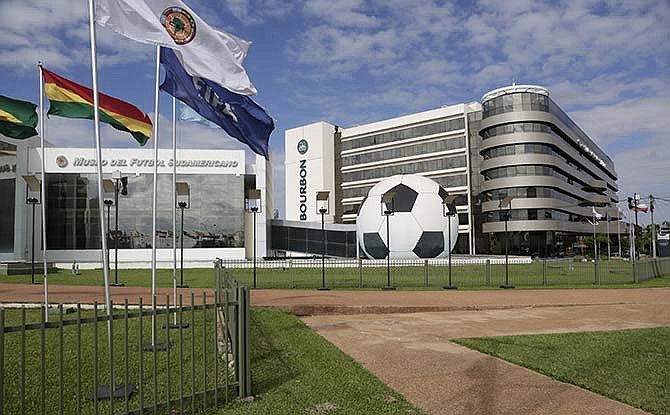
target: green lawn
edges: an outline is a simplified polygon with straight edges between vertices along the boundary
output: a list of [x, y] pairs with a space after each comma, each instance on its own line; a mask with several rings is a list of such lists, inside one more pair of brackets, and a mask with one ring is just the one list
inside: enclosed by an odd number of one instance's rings
[[422, 414], [420, 410], [412, 406], [399, 394], [391, 389], [344, 353], [309, 328], [295, 316], [281, 312], [263, 309], [252, 309], [251, 339], [253, 348], [251, 358], [252, 391], [256, 397], [251, 403], [238, 402], [221, 410], [210, 410], [209, 414], [287, 414]]
[[[562, 288], [630, 287], [670, 286], [670, 278], [657, 278], [637, 284], [632, 283], [632, 269], [629, 261], [602, 261], [599, 268], [599, 284], [595, 284], [594, 263], [566, 261], [548, 262], [544, 270], [542, 262], [509, 266], [509, 281], [520, 288], [541, 288], [545, 287]], [[321, 286], [321, 267], [282, 267], [278, 264], [266, 263], [257, 270], [257, 287], [262, 288], [287, 288], [312, 289]], [[362, 267], [362, 273], [348, 260], [342, 267], [326, 268], [326, 285], [331, 288], [358, 288], [362, 277], [362, 289], [378, 289], [386, 285], [386, 268], [378, 266], [373, 267], [366, 264]], [[399, 266], [391, 267], [391, 283], [401, 289], [439, 289], [447, 283], [448, 268], [444, 266]], [[488, 279], [485, 265], [460, 265], [452, 267], [452, 282], [460, 288], [467, 289], [496, 288], [505, 281], [504, 265], [491, 265]], [[102, 270], [82, 270], [81, 275], [73, 276], [67, 269], [49, 275], [50, 284], [81, 285], [102, 285]], [[186, 269], [184, 277], [185, 283], [192, 287], [207, 288], [214, 286], [214, 269]], [[148, 269], [120, 269], [119, 281], [130, 286], [151, 286], [151, 275]], [[235, 277], [248, 286], [253, 286], [253, 273], [251, 268], [229, 268]], [[157, 286], [162, 287], [172, 287], [172, 270], [160, 268], [157, 272]], [[30, 275], [0, 276], [0, 283], [30, 283]], [[542, 275], [546, 275], [546, 286], [544, 279]]]
[[[114, 324], [114, 360], [116, 384], [124, 383], [127, 374], [130, 384], [140, 385], [140, 362], [142, 362], [142, 394], [137, 390], [129, 401], [129, 409], [138, 408], [142, 398], [144, 407], [166, 399], [168, 390], [167, 375], [171, 378], [169, 391], [172, 398], [178, 396], [179, 390], [178, 384], [180, 363], [182, 368], [181, 384], [185, 393], [190, 393], [192, 384], [196, 392], [214, 387], [215, 332], [213, 308], [205, 311], [199, 310], [183, 312], [182, 319], [191, 326], [183, 330], [181, 343], [178, 330], [170, 330], [170, 361], [166, 351], [157, 353], [141, 351], [141, 346], [151, 341], [151, 316], [143, 317], [141, 332], [138, 318], [129, 318], [128, 323], [128, 355], [125, 354], [126, 335], [125, 320], [116, 320]], [[103, 321], [97, 324], [97, 350], [95, 346], [96, 327], [95, 323], [81, 324], [80, 372], [81, 386], [77, 387], [77, 373], [77, 325], [63, 326], [62, 373], [60, 366], [60, 335], [58, 327], [45, 330], [45, 353], [46, 381], [45, 406], [48, 413], [75, 414], [79, 389], [83, 414], [94, 413], [95, 404], [91, 397], [96, 385], [95, 374], [97, 356], [98, 385], [109, 385], [110, 361], [107, 343], [107, 323]], [[20, 413], [22, 334], [18, 332], [5, 333], [4, 392], [4, 413]], [[41, 413], [41, 347], [40, 330], [28, 330], [25, 337], [25, 379], [26, 413]], [[5, 326], [19, 326], [22, 321], [22, 309], [5, 309]], [[162, 328], [167, 316], [163, 314], [157, 316], [157, 343], [167, 342], [168, 331]], [[26, 323], [39, 323], [41, 312], [37, 309], [26, 309]], [[101, 413], [109, 413], [109, 401], [101, 401], [97, 404]], [[225, 365], [219, 364], [219, 385], [226, 378]], [[63, 381], [63, 411], [60, 410], [61, 401], [60, 396], [61, 372]], [[116, 410], [123, 408], [126, 402], [118, 399], [115, 403]], [[93, 310], [82, 310], [82, 317], [93, 317]], [[66, 314], [63, 319], [75, 319], [77, 314]], [[58, 321], [59, 317], [51, 315], [50, 322]], [[154, 380], [157, 386], [155, 398], [153, 391]], [[126, 356], [128, 360], [128, 372], [125, 369]], [[123, 314], [122, 310], [116, 310], [114, 314]], [[202, 405], [197, 398], [195, 404]], [[105, 315], [101, 308], [99, 315]], [[195, 376], [191, 377], [191, 367]]]
[[656, 414], [670, 414], [670, 326], [662, 328], [596, 332], [496, 337], [488, 338], [459, 339], [453, 341], [467, 347], [498, 357], [539, 372], [561, 381], [571, 383], [595, 392]]
[[[400, 414], [421, 413], [366, 370], [306, 326], [297, 317], [276, 311], [252, 309], [250, 334], [252, 391], [257, 397], [252, 404], [234, 401], [223, 409], [211, 409], [209, 413], [297, 414], [334, 406], [340, 409], [334, 413], [359, 414]], [[140, 385], [140, 361], [142, 365], [142, 395], [137, 390], [129, 402], [129, 409], [138, 408], [141, 395], [145, 408], [154, 401], [154, 381], [157, 386], [157, 401], [166, 400], [168, 389], [172, 399], [178, 398], [180, 383], [186, 396], [190, 393], [193, 384], [196, 392], [215, 387], [214, 313], [210, 310], [196, 310], [193, 315], [193, 325], [183, 331], [183, 342], [179, 340], [178, 330], [170, 330], [170, 362], [166, 352], [143, 352], [140, 360], [140, 344], [150, 341], [150, 317], [143, 318], [142, 341], [137, 318], [129, 319], [128, 338], [128, 377], [131, 384]], [[45, 405], [47, 414], [75, 414], [77, 404], [77, 326], [65, 326], [63, 330], [63, 367], [60, 371], [59, 329], [48, 329], [45, 336], [46, 354], [46, 382]], [[91, 324], [81, 325], [81, 392], [82, 414], [95, 413], [95, 404], [90, 398], [95, 385], [95, 356], [98, 362], [98, 384], [109, 384], [109, 359], [106, 322], [100, 322], [97, 327], [98, 349], [94, 348], [95, 325]], [[22, 332], [5, 333], [4, 346], [4, 413], [20, 413]], [[25, 363], [26, 413], [41, 413], [41, 358], [39, 329], [25, 332]], [[114, 325], [115, 370], [117, 383], [123, 383], [125, 378], [125, 320], [117, 320]], [[5, 326], [21, 325], [22, 309], [5, 309]], [[158, 316], [158, 342], [167, 341], [167, 331], [161, 328], [167, 316]], [[219, 386], [233, 373], [226, 372], [224, 363], [219, 359]], [[25, 316], [28, 323], [39, 322], [39, 310], [28, 309]], [[105, 400], [98, 405], [99, 413], [109, 413], [109, 403]], [[200, 394], [193, 402], [196, 408], [204, 407]], [[122, 410], [125, 402], [118, 399], [115, 403], [116, 412]], [[191, 324], [191, 311], [183, 313], [183, 320]], [[191, 401], [185, 400], [185, 411], [191, 413]], [[62, 412], [60, 395], [61, 373], [63, 381]], [[206, 348], [203, 341], [203, 329], [205, 320], [207, 329], [205, 334]], [[93, 311], [84, 311], [82, 317], [92, 317]], [[50, 316], [50, 322], [57, 321], [57, 317]], [[182, 369], [181, 383], [179, 372], [180, 362]], [[179, 355], [180, 343], [184, 351]], [[75, 318], [71, 313], [65, 319]], [[214, 398], [210, 392], [209, 401]]]

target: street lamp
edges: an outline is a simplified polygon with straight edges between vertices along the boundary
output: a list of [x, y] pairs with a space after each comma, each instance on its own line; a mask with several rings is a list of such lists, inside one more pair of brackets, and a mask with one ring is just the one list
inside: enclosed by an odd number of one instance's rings
[[127, 188], [128, 178], [124, 176], [123, 177], [121, 172], [117, 170], [112, 173], [112, 179], [103, 179], [103, 185], [104, 191], [108, 193], [114, 193], [115, 219], [114, 243], [115, 255], [115, 270], [114, 283], [111, 283], [110, 286], [124, 286], [124, 284], [118, 282], [118, 249], [119, 231], [118, 227], [119, 217], [118, 213], [119, 205], [119, 193], [124, 196], [128, 194]]
[[316, 202], [317, 212], [321, 215], [322, 239], [322, 286], [317, 290], [330, 290], [326, 287], [325, 280], [325, 261], [326, 243], [325, 220], [325, 215], [329, 210], [329, 191], [318, 191], [316, 195]]
[[[503, 218], [505, 225], [505, 283], [499, 287], [505, 289], [510, 289], [515, 288], [514, 285], [509, 285], [509, 243], [508, 226], [508, 222], [511, 217], [511, 203], [513, 198], [509, 196], [505, 196], [499, 203], [499, 209], [500, 213]], [[503, 215], [502, 210], [503, 208], [507, 208], [507, 210]]]
[[[41, 191], [41, 183], [34, 175], [22, 176], [26, 184], [26, 201], [27, 205], [32, 205], [32, 216], [31, 259], [31, 284], [40, 284], [35, 281], [35, 263], [34, 259], [35, 255], [35, 205], [41, 203], [42, 196]], [[45, 224], [41, 225], [45, 227]]]
[[456, 209], [455, 201], [456, 197], [455, 195], [447, 195], [443, 200], [443, 216], [448, 217], [448, 285], [443, 286], [443, 289], [451, 290], [455, 290], [458, 288], [452, 284], [452, 279], [451, 256], [451, 221], [453, 217], [457, 214]]
[[253, 213], [253, 227], [252, 225], [253, 233], [253, 288], [257, 288], [257, 267], [256, 256], [256, 224], [257, 220], [256, 217], [257, 213], [261, 212], [262, 207], [261, 200], [261, 189], [247, 189], [246, 207], [246, 211]]
[[181, 209], [181, 219], [180, 242], [180, 284], [175, 285], [180, 288], [188, 288], [188, 285], [184, 284], [183, 276], [184, 266], [184, 257], [183, 253], [184, 247], [184, 209], [190, 209], [190, 185], [186, 182], [177, 182], [175, 183], [177, 195], [177, 207]]
[[[107, 211], [107, 237], [109, 241], [110, 233], [110, 213], [111, 207], [114, 203], [114, 201], [110, 199], [105, 199], [104, 202], [105, 207], [106, 205]], [[108, 269], [110, 268], [109, 251], [109, 243], [107, 246], [107, 250], [106, 254], [107, 258]]]
[[382, 213], [386, 218], [386, 235], [387, 257], [387, 285], [381, 289], [385, 290], [395, 290], [395, 287], [391, 286], [390, 277], [390, 232], [389, 217], [394, 215], [394, 204], [395, 192], [390, 191], [383, 194], [381, 198], [381, 207]]

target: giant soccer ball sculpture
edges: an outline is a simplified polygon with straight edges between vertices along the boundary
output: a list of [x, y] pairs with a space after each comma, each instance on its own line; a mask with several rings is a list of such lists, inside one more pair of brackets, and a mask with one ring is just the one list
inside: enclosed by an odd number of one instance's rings
[[[455, 245], [458, 235], [458, 216], [452, 216], [450, 228], [448, 218], [443, 215], [443, 199], [448, 194], [436, 181], [417, 175], [396, 175], [383, 180], [371, 188], [360, 208], [357, 219], [357, 229], [358, 239], [362, 250], [369, 258], [384, 259], [390, 253], [390, 259], [445, 258]], [[387, 246], [387, 218], [383, 213], [381, 202], [383, 195], [389, 191], [395, 193], [392, 215], [388, 217], [390, 233], [389, 242], [390, 250]], [[449, 231], [451, 235], [451, 246], [447, 246], [449, 239]]]

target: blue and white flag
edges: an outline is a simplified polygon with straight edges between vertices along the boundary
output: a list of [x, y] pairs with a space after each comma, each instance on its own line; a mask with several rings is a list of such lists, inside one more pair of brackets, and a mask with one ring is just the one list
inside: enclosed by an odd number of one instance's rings
[[263, 109], [247, 96], [234, 93], [209, 80], [190, 76], [183, 67], [174, 52], [167, 48], [161, 48], [160, 60], [166, 72], [166, 78], [159, 88], [178, 99], [190, 107], [201, 116], [221, 127], [231, 136], [246, 144], [256, 153], [268, 159], [268, 147], [269, 137], [274, 128], [274, 123], [272, 119]]
[[181, 121], [185, 121], [197, 123], [211, 128], [220, 128], [219, 126], [201, 116], [197, 112], [187, 105], [179, 102], [179, 106], [178, 119]]

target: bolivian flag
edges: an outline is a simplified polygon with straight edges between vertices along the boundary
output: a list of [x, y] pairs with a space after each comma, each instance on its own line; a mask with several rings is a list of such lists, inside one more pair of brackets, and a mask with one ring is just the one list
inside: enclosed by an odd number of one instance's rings
[[[54, 73], [42, 68], [46, 95], [50, 101], [50, 106], [48, 114], [71, 118], [94, 119], [93, 99], [93, 90], [73, 82]], [[152, 123], [148, 116], [136, 107], [128, 103], [107, 95], [99, 93], [99, 103], [100, 121], [108, 124], [116, 129], [130, 133], [141, 145], [145, 145], [151, 135], [152, 129]]]
[[10, 138], [19, 139], [25, 139], [37, 135], [35, 128], [37, 124], [38, 119], [36, 111], [36, 105], [29, 102], [17, 100], [0, 95], [0, 134]]

